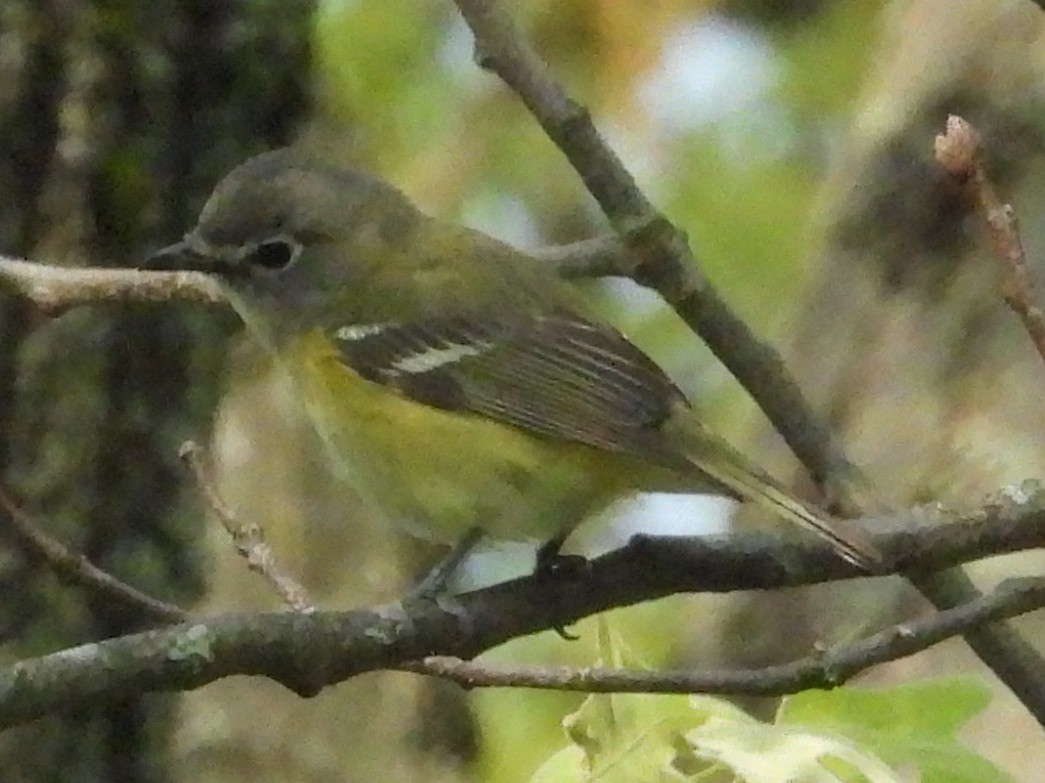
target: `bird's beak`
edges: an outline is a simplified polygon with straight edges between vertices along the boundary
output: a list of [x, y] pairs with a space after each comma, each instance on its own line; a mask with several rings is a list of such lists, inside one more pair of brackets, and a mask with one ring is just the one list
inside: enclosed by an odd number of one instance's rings
[[192, 269], [199, 270], [206, 264], [206, 259], [189, 245], [187, 241], [183, 240], [167, 246], [149, 255], [140, 266], [144, 269], [162, 271], [171, 271]]
[[220, 275], [232, 275], [237, 269], [236, 265], [214, 255], [203, 252], [187, 239], [183, 239], [153, 253], [144, 260], [140, 268], [152, 271], [197, 271]]

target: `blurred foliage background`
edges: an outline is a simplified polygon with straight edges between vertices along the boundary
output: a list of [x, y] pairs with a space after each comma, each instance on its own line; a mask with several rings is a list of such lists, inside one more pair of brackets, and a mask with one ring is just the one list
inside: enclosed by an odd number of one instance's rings
[[[934, 500], [966, 506], [1007, 483], [1044, 473], [1041, 366], [996, 292], [996, 275], [977, 224], [931, 162], [932, 141], [949, 112], [961, 112], [987, 133], [994, 168], [1020, 213], [1030, 258], [1045, 258], [1041, 179], [1045, 111], [1045, 14], [1028, 2], [921, 0], [520, 0], [507, 4], [556, 74], [592, 112], [596, 123], [658, 205], [687, 232], [706, 272], [753, 327], [780, 347], [811, 397], [890, 504]], [[293, 134], [335, 157], [385, 176], [430, 212], [464, 222], [525, 248], [589, 237], [608, 229], [565, 160], [507, 89], [472, 63], [471, 36], [451, 3], [432, 0], [322, 0], [310, 21], [312, 111]], [[266, 681], [229, 680], [187, 695], [179, 702], [161, 762], [143, 780], [439, 780], [524, 781], [566, 741], [559, 722], [581, 699], [567, 694], [492, 691], [470, 693], [402, 674], [367, 675], [305, 702]], [[233, 337], [211, 434], [224, 492], [232, 505], [264, 526], [275, 549], [324, 606], [360, 606], [394, 598], [435, 554], [427, 546], [382, 529], [326, 474], [318, 445], [283, 384], [253, 345]], [[819, 641], [842, 641], [924, 608], [896, 579], [755, 596], [679, 597], [611, 614], [613, 627], [652, 666], [742, 666], [785, 660]], [[802, 492], [812, 492], [786, 449], [730, 377], [655, 297], [617, 280], [584, 285], [607, 314], [664, 365], [726, 435]], [[967, 738], [972, 747], [1022, 780], [1033, 781], [1045, 762], [1039, 726], [998, 686], [995, 699]], [[199, 611], [274, 607], [276, 598], [239, 561], [215, 524], [191, 534], [205, 554]], [[631, 504], [589, 531], [587, 546], [596, 548], [637, 528], [714, 530], [728, 524], [721, 505], [691, 501]], [[568, 645], [551, 633], [513, 643], [487, 655], [488, 660], [589, 664], [595, 660], [593, 621], [577, 626], [583, 640]], [[865, 676], [866, 684], [903, 682], [941, 672], [990, 674], [955, 641]], [[1039, 555], [994, 560], [976, 571], [984, 583], [1043, 564]], [[243, 0], [239, 43], [251, 42], [251, 20], [280, 19], [280, 3]], [[476, 579], [527, 567], [524, 552], [480, 559]], [[229, 134], [213, 134], [214, 156], [231, 157]], [[188, 206], [198, 205], [210, 183], [192, 181]], [[234, 85], [245, 92], [267, 89], [252, 73]], [[1045, 635], [1041, 617], [1020, 624], [1040, 641]], [[765, 715], [774, 705], [755, 701], [744, 706]], [[156, 447], [177, 449], [173, 436]], [[196, 312], [192, 324], [216, 317]]]

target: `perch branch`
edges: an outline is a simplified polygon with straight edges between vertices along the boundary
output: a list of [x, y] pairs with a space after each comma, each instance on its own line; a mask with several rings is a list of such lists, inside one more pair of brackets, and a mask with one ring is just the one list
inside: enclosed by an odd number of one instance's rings
[[792, 662], [752, 669], [733, 669], [701, 671], [626, 670], [596, 667], [583, 668], [502, 667], [454, 658], [435, 656], [401, 665], [399, 669], [449, 680], [467, 688], [482, 687], [528, 688], [599, 693], [695, 693], [755, 696], [779, 696], [809, 689], [829, 689], [840, 685], [875, 665], [909, 656], [984, 624], [1020, 615], [1045, 607], [1045, 578], [1014, 578], [1002, 582], [990, 593], [964, 605], [891, 627], [855, 643], [814, 652]]
[[[18, 663], [0, 671], [0, 727], [12, 725], [52, 712], [130, 693], [191, 689], [232, 674], [268, 676], [304, 696], [363, 672], [401, 667], [434, 655], [469, 659], [510, 639], [574, 622], [593, 613], [682, 591], [722, 591], [736, 589], [770, 589], [859, 575], [859, 570], [836, 557], [826, 542], [810, 537], [785, 546], [767, 536], [743, 535], [708, 539], [637, 538], [627, 546], [593, 561], [587, 576], [568, 587], [528, 576], [457, 597], [451, 609], [434, 600], [354, 612], [290, 612], [222, 616], [94, 643]], [[952, 565], [985, 544], [1004, 549], [1002, 530], [1031, 529], [1039, 546], [1045, 538], [1045, 511], [1015, 502], [988, 507], [955, 524], [966, 533], [955, 538], [940, 533], [938, 525], [910, 525], [911, 520], [891, 520], [892, 533], [878, 533], [875, 541], [885, 550], [905, 550], [922, 535], [936, 542], [929, 548], [914, 546], [905, 566], [925, 570]], [[914, 623], [915, 638], [929, 641], [960, 632], [963, 623], [983, 622], [1041, 606], [1045, 593], [1045, 579], [1012, 580], [992, 596], [957, 611]], [[851, 676], [862, 655], [884, 655], [876, 650], [891, 649], [898, 657], [914, 651], [907, 630], [894, 631], [894, 639], [875, 637], [827, 655], [835, 679]]]

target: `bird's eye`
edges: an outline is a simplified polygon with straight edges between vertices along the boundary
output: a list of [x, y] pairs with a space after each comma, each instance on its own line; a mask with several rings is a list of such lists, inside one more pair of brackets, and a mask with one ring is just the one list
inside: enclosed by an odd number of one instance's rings
[[247, 252], [245, 260], [250, 264], [271, 270], [280, 270], [289, 267], [297, 258], [301, 251], [301, 244], [289, 237], [280, 236], [260, 242]]

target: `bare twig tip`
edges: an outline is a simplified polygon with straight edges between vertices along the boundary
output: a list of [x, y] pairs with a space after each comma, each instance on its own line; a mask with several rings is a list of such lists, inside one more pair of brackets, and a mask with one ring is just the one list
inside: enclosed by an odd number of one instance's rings
[[950, 115], [947, 120], [945, 133], [936, 136], [934, 147], [937, 162], [953, 176], [964, 178], [972, 176], [975, 172], [982, 143], [982, 136], [972, 125], [958, 115]]
[[935, 144], [936, 159], [945, 170], [961, 182], [971, 207], [978, 211], [985, 223], [996, 255], [1002, 265], [1001, 293], [1007, 304], [1019, 318], [1041, 358], [1045, 363], [1045, 318], [1036, 302], [1036, 296], [1026, 260], [1015, 209], [1000, 199], [982, 158], [984, 138], [972, 125], [960, 117], [953, 115], [948, 118], [945, 134], [936, 137]]
[[199, 457], [201, 447], [195, 441], [189, 440], [183, 443], [179, 448], [178, 452], [178, 456], [180, 460], [188, 462], [194, 460]]

